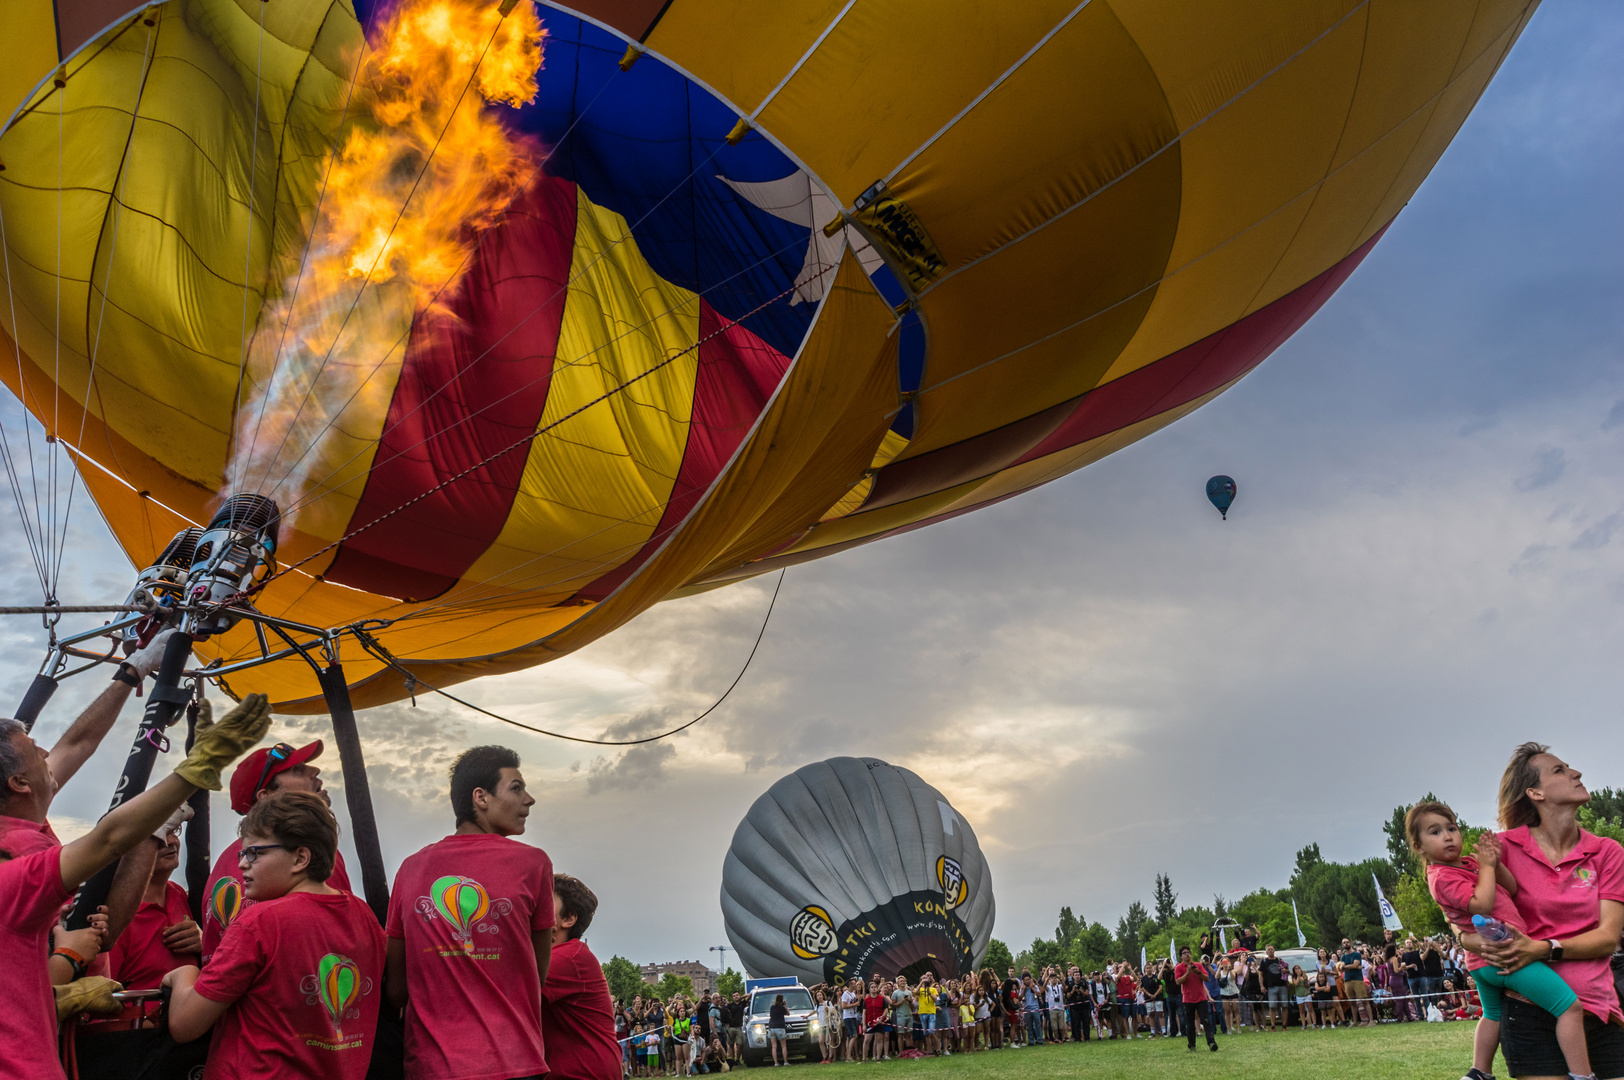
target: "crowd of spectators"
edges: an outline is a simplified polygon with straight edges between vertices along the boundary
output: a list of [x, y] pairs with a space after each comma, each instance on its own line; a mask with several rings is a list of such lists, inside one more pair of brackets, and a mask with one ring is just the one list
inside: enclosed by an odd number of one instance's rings
[[[1124, 959], [1088, 973], [1077, 968], [1008, 969], [1002, 979], [989, 968], [965, 978], [939, 980], [929, 971], [913, 982], [905, 976], [813, 986], [823, 1061], [876, 1061], [1034, 1047], [1056, 1043], [1189, 1037], [1184, 1009], [1188, 979], [1195, 970], [1207, 997], [1193, 1004], [1198, 1024], [1205, 1017], [1217, 1034], [1374, 1025], [1378, 1023], [1472, 1019], [1482, 1014], [1478, 997], [1464, 966], [1466, 953], [1452, 940], [1404, 938], [1373, 945], [1344, 941], [1338, 950], [1277, 954], [1273, 945], [1257, 950], [1255, 937], [1243, 930], [1231, 951], [1187, 965], [1184, 983], [1173, 960], [1155, 960], [1140, 968]], [[636, 1078], [709, 1074], [740, 1064], [748, 995], [707, 993], [661, 999], [639, 996], [616, 1010], [617, 1037], [623, 1041], [625, 1075]]]

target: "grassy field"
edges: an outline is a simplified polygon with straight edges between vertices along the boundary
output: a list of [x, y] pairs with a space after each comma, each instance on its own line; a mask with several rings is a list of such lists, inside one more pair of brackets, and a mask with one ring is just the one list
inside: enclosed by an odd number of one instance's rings
[[1373, 1028], [1219, 1036], [1220, 1052], [1210, 1053], [1199, 1040], [1197, 1053], [1188, 1053], [1183, 1039], [1055, 1045], [875, 1064], [793, 1065], [794, 1069], [815, 1069], [818, 1080], [855, 1080], [859, 1077], [913, 1077], [934, 1080], [998, 1080], [1005, 1078], [1083, 1077], [1116, 1080], [1158, 1080], [1170, 1077], [1199, 1077], [1214, 1080], [1269, 1080], [1294, 1077], [1334, 1077], [1355, 1080], [1428, 1080], [1461, 1076], [1469, 1067], [1474, 1023], [1384, 1025]]

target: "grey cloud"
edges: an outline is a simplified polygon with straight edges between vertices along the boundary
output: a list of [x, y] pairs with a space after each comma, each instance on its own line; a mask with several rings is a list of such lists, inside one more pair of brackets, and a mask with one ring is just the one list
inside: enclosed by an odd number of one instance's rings
[[1624, 398], [1615, 402], [1601, 425], [1602, 431], [1610, 431], [1624, 425]]
[[1564, 449], [1557, 447], [1542, 449], [1533, 456], [1534, 466], [1532, 470], [1516, 479], [1514, 486], [1519, 492], [1530, 492], [1547, 487], [1556, 482], [1562, 475], [1567, 465]]
[[596, 794], [607, 791], [634, 791], [645, 790], [665, 779], [665, 767], [677, 757], [677, 749], [669, 743], [655, 743], [630, 748], [612, 759], [601, 757], [594, 760], [588, 771], [587, 793]]
[[1620, 527], [1624, 525], [1624, 512], [1616, 512], [1587, 527], [1570, 545], [1573, 550], [1595, 550], [1608, 544]]

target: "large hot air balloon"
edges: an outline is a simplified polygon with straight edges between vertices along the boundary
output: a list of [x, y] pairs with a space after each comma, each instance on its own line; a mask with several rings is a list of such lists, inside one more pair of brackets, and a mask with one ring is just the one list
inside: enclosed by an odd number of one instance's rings
[[990, 943], [995, 911], [990, 870], [972, 828], [937, 790], [911, 771], [874, 758], [839, 757], [807, 765], [776, 782], [753, 804], [737, 828], [723, 866], [721, 900], [727, 935], [749, 974], [759, 977], [798, 975], [808, 984], [904, 974], [915, 980], [928, 969], [941, 979], [969, 974]]
[[[1359, 264], [1437, 161], [1532, 14], [1527, 0], [1275, 2], [883, 0], [519, 0], [10, 0], [0, 58], [1, 376], [63, 452], [134, 564], [147, 567], [180, 528], [207, 523], [222, 494], [262, 493], [281, 507], [280, 570], [254, 598], [261, 611], [321, 627], [364, 626], [412, 675], [356, 651], [344, 657], [358, 706], [545, 661], [589, 643], [654, 604], [943, 520], [1062, 477], [1194, 410], [1250, 371], [1314, 313]], [[232, 692], [265, 691], [285, 710], [322, 709], [315, 674], [296, 656], [231, 674]], [[239, 660], [264, 648], [245, 623], [199, 646], [204, 659]], [[440, 57], [436, 90], [399, 60]]]

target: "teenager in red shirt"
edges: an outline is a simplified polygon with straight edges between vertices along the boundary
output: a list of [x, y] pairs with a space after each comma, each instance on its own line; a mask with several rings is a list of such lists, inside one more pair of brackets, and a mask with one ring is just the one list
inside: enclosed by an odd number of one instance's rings
[[364, 901], [324, 883], [334, 867], [338, 827], [325, 801], [310, 792], [279, 792], [255, 803], [241, 824], [244, 889], [255, 904], [241, 913], [204, 972], [187, 966], [168, 973], [162, 983], [172, 989], [168, 1030], [177, 1043], [194, 1041], [214, 1028], [206, 1074], [211, 1080], [268, 1080], [295, 1076], [309, 1080], [363, 1080], [370, 1064], [380, 1004], [385, 941], [375, 917]]
[[[57, 1056], [57, 1023], [48, 967], [48, 940], [63, 905], [82, 882], [148, 838], [197, 788], [219, 789], [219, 770], [263, 736], [269, 722], [269, 708], [263, 695], [251, 695], [219, 724], [200, 732], [191, 752], [173, 773], [108, 813], [83, 837], [64, 846], [50, 845], [15, 859], [0, 851], [0, 954], [6, 958], [6, 1004], [0, 1011], [0, 1080], [40, 1080], [64, 1075]], [[55, 787], [46, 752], [35, 744], [19, 721], [0, 719], [0, 789], [23, 796]]]
[[552, 863], [545, 851], [512, 838], [523, 834], [534, 798], [527, 793], [516, 752], [504, 747], [483, 745], [464, 752], [451, 767], [450, 797], [456, 821], [456, 832], [408, 857], [401, 865], [392, 888], [386, 932], [388, 939], [387, 992], [392, 1005], [406, 1008], [405, 1059], [407, 1080], [502, 1080], [538, 1077], [548, 1072], [541, 1022], [541, 989], [548, 976], [555, 919]]
[[889, 1060], [889, 998], [880, 982], [877, 978], [863, 999], [864, 1031], [863, 1060], [869, 1060], [871, 1047], [873, 1060]]
[[[321, 770], [310, 763], [324, 752], [321, 739], [300, 748], [283, 742], [251, 753], [234, 769], [230, 785], [232, 810], [245, 816], [258, 800], [280, 791], [300, 791], [314, 793], [331, 806], [320, 777]], [[238, 862], [243, 840], [237, 838], [222, 851], [207, 882], [201, 931], [201, 964], [208, 965], [228, 926], [253, 900], [244, 895], [242, 870]], [[335, 851], [332, 871], [325, 884], [348, 893], [353, 891], [341, 853]]]
[[542, 1025], [550, 1080], [621, 1080], [622, 1054], [617, 1040], [612, 1001], [601, 965], [582, 939], [591, 922], [599, 901], [589, 888], [571, 875], [555, 874], [553, 879], [555, 924], [551, 931], [552, 949], [547, 979], [542, 988]]
[[1182, 995], [1182, 1020], [1186, 1032], [1188, 1050], [1195, 1051], [1196, 1022], [1199, 1017], [1210, 1051], [1217, 1051], [1218, 1045], [1214, 1035], [1210, 999], [1206, 986], [1210, 974], [1205, 964], [1192, 961], [1192, 951], [1187, 945], [1179, 949], [1179, 961], [1174, 970], [1174, 978], [1180, 987]]

